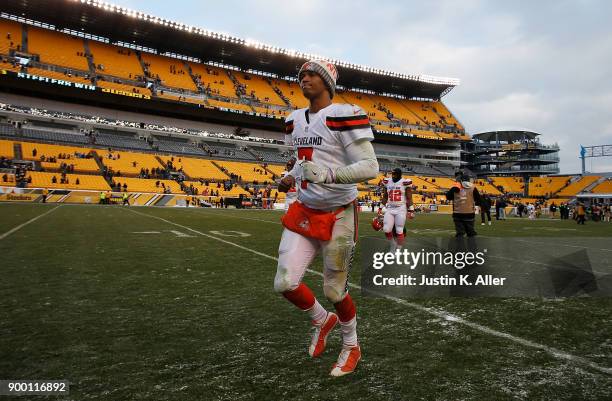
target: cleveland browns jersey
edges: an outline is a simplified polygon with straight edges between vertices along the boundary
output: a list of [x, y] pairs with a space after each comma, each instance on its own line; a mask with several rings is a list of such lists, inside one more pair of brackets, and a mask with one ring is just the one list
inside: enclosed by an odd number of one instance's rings
[[395, 183], [391, 178], [384, 178], [382, 182], [384, 187], [387, 192], [387, 207], [405, 207], [407, 202], [406, 195], [406, 189], [411, 188], [412, 184], [412, 179], [402, 178]]
[[298, 164], [300, 160], [309, 160], [319, 165], [333, 169], [346, 166], [353, 163], [348, 157], [345, 148], [351, 143], [361, 139], [372, 141], [374, 139], [368, 116], [360, 107], [349, 104], [332, 104], [315, 113], [309, 113], [309, 109], [300, 109], [293, 112], [286, 118], [286, 143], [293, 146], [297, 151], [296, 176], [296, 186], [299, 186], [298, 199], [308, 207], [316, 209], [333, 209], [348, 204], [356, 198], [358, 193], [356, 184], [317, 184], [301, 182], [301, 170]]

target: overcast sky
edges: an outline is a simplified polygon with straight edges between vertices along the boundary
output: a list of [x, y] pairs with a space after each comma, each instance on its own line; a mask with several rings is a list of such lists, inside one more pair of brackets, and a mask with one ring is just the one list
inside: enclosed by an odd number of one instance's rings
[[[425, 74], [458, 78], [462, 83], [442, 100], [464, 125], [469, 134], [498, 129], [526, 129], [540, 133], [542, 143], [559, 143], [562, 173], [580, 172], [579, 145], [612, 145], [612, 2], [591, 0], [484, 1], [474, 0], [448, 1], [327, 0], [230, 0], [216, 1], [174, 0], [110, 0], [115, 4], [175, 21], [281, 47], [408, 74]], [[587, 168], [595, 172], [612, 171], [612, 158], [601, 158], [587, 163]]]

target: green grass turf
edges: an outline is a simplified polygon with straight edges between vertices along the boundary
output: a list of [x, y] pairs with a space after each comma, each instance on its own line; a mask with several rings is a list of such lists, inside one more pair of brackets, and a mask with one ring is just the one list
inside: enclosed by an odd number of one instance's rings
[[[110, 207], [65, 205], [1, 240], [2, 276], [0, 283], [0, 378], [41, 379], [70, 379], [72, 392], [64, 399], [85, 400], [290, 400], [451, 400], [599, 400], [612, 398], [612, 376], [574, 362], [554, 358], [551, 354], [444, 320], [390, 300], [364, 297], [356, 290], [351, 291], [359, 308], [358, 329], [364, 357], [356, 373], [338, 380], [327, 376], [340, 348], [339, 330], [332, 334], [324, 357], [313, 361], [306, 354], [310, 328], [307, 317], [272, 291], [276, 261], [153, 218], [158, 217], [275, 257], [280, 236], [279, 212], [156, 208], [132, 208]], [[608, 299], [527, 300], [523, 299], [453, 299], [420, 300], [414, 303], [445, 310], [479, 324], [583, 357], [605, 367], [612, 367], [612, 302]], [[588, 223], [580, 228], [573, 221], [525, 220], [494, 221], [494, 226], [476, 228], [484, 236], [559, 236], [559, 244], [570, 243], [578, 236], [611, 237], [612, 225]], [[0, 235], [55, 205], [0, 204]], [[409, 223], [410, 235], [446, 235], [453, 229], [449, 215], [424, 215]], [[360, 236], [381, 236], [368, 225], [373, 215], [363, 213]], [[304, 279], [322, 301], [321, 278], [308, 273]], [[247, 233], [249, 237], [223, 237], [211, 232], [231, 230]], [[359, 268], [355, 266], [350, 281], [359, 283]], [[193, 237], [179, 237], [168, 230], [176, 230]], [[143, 231], [157, 231], [161, 234], [136, 234]], [[311, 268], [321, 270], [319, 259]]]

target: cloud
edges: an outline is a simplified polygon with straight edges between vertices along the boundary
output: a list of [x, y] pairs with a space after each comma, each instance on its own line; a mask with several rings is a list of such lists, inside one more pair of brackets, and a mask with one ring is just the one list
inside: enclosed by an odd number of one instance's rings
[[228, 32], [234, 35], [288, 48], [315, 53], [355, 63], [411, 74], [419, 73], [460, 78], [462, 83], [442, 100], [454, 112], [470, 133], [506, 127], [529, 129], [541, 133], [544, 143], [559, 142], [562, 172], [578, 172], [581, 164], [577, 158], [579, 144], [612, 144], [612, 82], [609, 71], [612, 60], [612, 30], [607, 19], [612, 13], [612, 3], [602, 0], [583, 0], [488, 2], [483, 0], [435, 1], [341, 0], [332, 2], [317, 0], [293, 2], [279, 0], [206, 2], [183, 1], [181, 7], [164, 1], [116, 0], [119, 4], [201, 27]]

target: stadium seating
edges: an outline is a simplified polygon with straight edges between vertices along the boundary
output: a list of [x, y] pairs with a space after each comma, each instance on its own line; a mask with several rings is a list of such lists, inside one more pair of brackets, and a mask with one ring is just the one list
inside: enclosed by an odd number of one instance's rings
[[435, 106], [438, 112], [438, 113], [445, 117], [446, 124], [450, 126], [455, 126], [457, 129], [462, 130], [464, 129], [462, 125], [459, 122], [443, 103], [438, 101], [434, 103], [434, 108]]
[[209, 155], [202, 149], [192, 144], [184, 142], [161, 141], [157, 141], [154, 145], [158, 151], [169, 152], [183, 154], [189, 154], [203, 156]]
[[148, 68], [149, 76], [152, 78], [157, 78], [161, 80], [161, 84], [166, 87], [177, 88], [193, 91], [197, 91], [197, 88], [186, 67], [183, 61], [178, 59], [174, 59], [167, 57], [142, 52], [141, 54], [142, 60]]
[[347, 103], [354, 104], [361, 107], [368, 115], [371, 119], [375, 119], [384, 121], [388, 120], [385, 112], [378, 109], [371, 98], [366, 94], [358, 93], [349, 91], [337, 92], [338, 99], [334, 102], [342, 102]]
[[584, 176], [577, 180], [573, 182], [564, 188], [559, 191], [556, 195], [560, 197], [565, 197], [574, 196], [580, 192], [588, 186], [592, 184], [601, 178], [601, 176], [591, 175], [589, 176]]
[[227, 73], [223, 69], [202, 64], [193, 63], [189, 63], [190, 66], [194, 75], [200, 78], [201, 84], [204, 88], [210, 88], [212, 95], [218, 95], [230, 98], [238, 98], [234, 85]]
[[0, 186], [14, 186], [16, 182], [15, 181], [15, 175], [11, 173], [4, 173], [0, 174]]
[[282, 173], [286, 171], [285, 165], [268, 165], [266, 168], [279, 178], [282, 174]]
[[394, 116], [392, 117], [401, 120], [407, 124], [417, 124], [418, 119], [410, 110], [400, 103], [397, 99], [375, 95], [368, 96], [371, 98], [374, 105], [383, 107]]
[[508, 193], [524, 193], [524, 182], [523, 178], [519, 177], [490, 177], [496, 187], [503, 187], [503, 192]]
[[253, 147], [250, 147], [250, 151], [260, 157], [260, 161], [276, 163], [286, 163], [289, 158], [290, 157], [283, 154], [279, 151], [274, 149]]
[[36, 129], [24, 128], [22, 131], [23, 137], [41, 140], [65, 143], [89, 144], [90, 138], [82, 134], [73, 134], [61, 132], [47, 131], [40, 130]]
[[222, 160], [220, 160], [216, 162], [218, 165], [227, 169], [228, 173], [232, 173], [242, 177], [242, 181], [247, 182], [252, 182], [257, 181], [261, 183], [265, 181], [272, 182], [272, 175], [268, 172], [261, 166], [251, 163], [234, 162]]
[[528, 196], [530, 197], [551, 196], [557, 192], [563, 187], [569, 183], [570, 177], [568, 176], [558, 176], [552, 177], [545, 176], [541, 177], [530, 177], [529, 185], [528, 190]]
[[144, 150], [150, 150], [152, 149], [146, 141], [127, 136], [99, 133], [95, 137], [95, 144], [104, 146], [109, 147], [125, 148], [129, 149]]
[[126, 183], [128, 192], [141, 192], [164, 193], [166, 188], [170, 188], [170, 193], [177, 194], [182, 194], [184, 193], [177, 182], [172, 180], [154, 179], [147, 179], [124, 177], [113, 177], [114, 182], [122, 187]]
[[216, 194], [218, 191], [219, 196], [223, 196], [236, 197], [242, 194], [247, 196], [250, 194], [238, 185], [233, 186], [230, 190], [226, 191], [222, 185], [218, 185], [213, 183], [207, 186], [200, 183], [196, 181], [185, 181], [184, 184], [188, 187], [192, 185], [198, 190], [198, 195], [205, 196], [211, 196], [212, 190]]
[[275, 105], [286, 106], [285, 102], [283, 101], [268, 82], [266, 78], [257, 75], [240, 72], [242, 73], [235, 73], [234, 75], [237, 80], [245, 86], [246, 94], [247, 97], [255, 98], [261, 103], [273, 104]]
[[[61, 184], [60, 181], [61, 176], [57, 173], [28, 171], [26, 174], [26, 178], [31, 179], [31, 183], [28, 184], [28, 187], [37, 188], [70, 189], [108, 190], [111, 189], [103, 177], [98, 175], [89, 175], [69, 174], [65, 175], [68, 180], [68, 184]], [[55, 177], [57, 182], [53, 184], [53, 177]], [[77, 185], [77, 178], [79, 183]]]
[[122, 78], [135, 80], [139, 76], [144, 75], [141, 65], [134, 50], [128, 49], [106, 44], [92, 40], [89, 40], [88, 44], [97, 72], [101, 74], [110, 75]]
[[596, 186], [593, 188], [591, 192], [595, 194], [612, 194], [612, 179], [608, 178], [607, 180], [600, 183]]
[[0, 69], [16, 72], [17, 73], [22, 71], [22, 69], [20, 65], [16, 63], [15, 64], [15, 65], [7, 59], [5, 61], [4, 57], [3, 57], [0, 63]]
[[0, 156], [5, 158], [12, 159], [14, 158], [14, 145], [12, 141], [2, 140], [0, 140]]
[[298, 83], [297, 82], [293, 82], [281, 80], [272, 80], [272, 86], [278, 88], [289, 101], [294, 108], [304, 108], [309, 106], [309, 102], [303, 95]]
[[119, 172], [123, 175], [128, 174], [138, 175], [143, 168], [146, 169], [153, 170], [157, 168], [162, 169], [163, 168], [154, 155], [131, 152], [113, 151], [111, 152], [99, 150], [97, 152], [101, 159], [104, 165], [112, 169], [115, 173]]
[[502, 191], [501, 193], [496, 187], [491, 184], [485, 179], [478, 179], [474, 181], [475, 186], [481, 194], [491, 195], [496, 196], [498, 196], [502, 195]]
[[57, 65], [83, 71], [89, 71], [89, 67], [85, 52], [83, 39], [50, 30], [28, 26], [28, 52], [34, 54], [40, 55], [40, 63]]
[[215, 166], [211, 160], [192, 158], [180, 156], [160, 156], [160, 157], [164, 163], [168, 163], [168, 161], [172, 161], [174, 168], [181, 169], [186, 175], [192, 179], [215, 180], [226, 180], [230, 177], [223, 172], [216, 166]]
[[[40, 161], [44, 156], [46, 165], [45, 163], [44, 167], [54, 170], [59, 170], [62, 163], [74, 166], [75, 171], [84, 172], [91, 172], [100, 173], [99, 167], [93, 158], [78, 157], [77, 155], [87, 156], [93, 149], [67, 146], [27, 142], [21, 142], [22, 156], [24, 160], [33, 160]], [[47, 160], [51, 157], [57, 158], [56, 162], [51, 163]], [[35, 150], [36, 155], [33, 154]]]
[[22, 27], [20, 23], [13, 21], [5, 19], [0, 18], [0, 54], [8, 54], [10, 49], [15, 49], [22, 44]]

